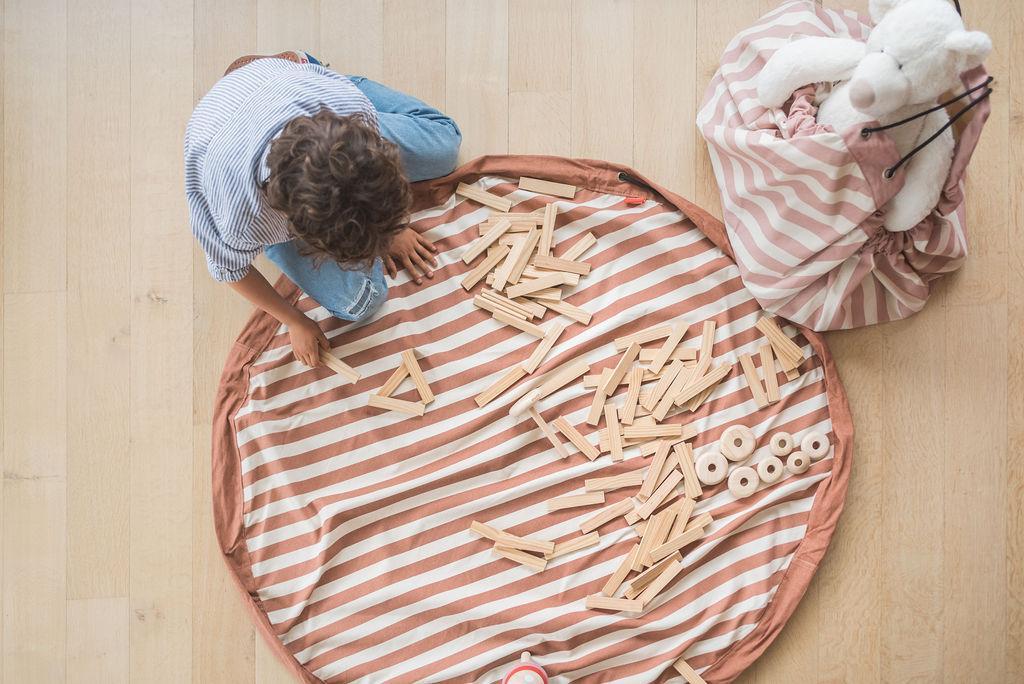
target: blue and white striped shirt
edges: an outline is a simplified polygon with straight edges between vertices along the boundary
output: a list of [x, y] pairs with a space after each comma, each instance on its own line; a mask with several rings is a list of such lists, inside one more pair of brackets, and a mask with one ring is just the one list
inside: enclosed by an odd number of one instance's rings
[[255, 61], [221, 78], [196, 106], [187, 127], [185, 137], [185, 188], [192, 230], [205, 253], [210, 274], [218, 281], [237, 281], [246, 275], [254, 258], [267, 246], [291, 239], [287, 217], [269, 206], [261, 187], [269, 175], [266, 159], [270, 144], [288, 122], [300, 116], [312, 116], [325, 107], [339, 115], [362, 113], [376, 123], [376, 111], [364, 94], [346, 77], [316, 64], [299, 64], [283, 59], [266, 58]]

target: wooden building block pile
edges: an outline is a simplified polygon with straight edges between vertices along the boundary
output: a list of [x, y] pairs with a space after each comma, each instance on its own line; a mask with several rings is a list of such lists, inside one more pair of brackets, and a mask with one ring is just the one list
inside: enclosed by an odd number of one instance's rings
[[[490, 313], [494, 320], [536, 337], [540, 340], [528, 359], [498, 375], [493, 384], [476, 397], [477, 406], [483, 407], [539, 368], [567, 325], [555, 321], [544, 327], [539, 324], [550, 311], [587, 326], [592, 319], [590, 313], [563, 300], [564, 288], [574, 286], [590, 273], [591, 265], [579, 259], [597, 242], [593, 234], [587, 233], [568, 248], [561, 257], [554, 256], [557, 207], [553, 202], [534, 212], [511, 213], [511, 202], [477, 187], [460, 184], [457, 194], [497, 210], [479, 226], [480, 237], [466, 249], [462, 257], [467, 265], [484, 256], [464, 277], [461, 284], [468, 292], [482, 282], [486, 285], [473, 299], [474, 305]], [[537, 179], [521, 178], [521, 189], [570, 198], [574, 198], [576, 187]]]

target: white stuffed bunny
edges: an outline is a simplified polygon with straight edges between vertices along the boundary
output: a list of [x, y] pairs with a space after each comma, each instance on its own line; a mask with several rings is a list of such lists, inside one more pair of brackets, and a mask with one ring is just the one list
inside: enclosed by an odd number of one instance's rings
[[[991, 50], [991, 39], [980, 31], [967, 31], [959, 14], [947, 0], [870, 0], [870, 13], [875, 25], [866, 43], [844, 38], [807, 37], [792, 41], [774, 53], [758, 76], [757, 87], [760, 102], [770, 108], [780, 108], [796, 89], [808, 84], [838, 82], [824, 98], [817, 112], [817, 121], [840, 132], [857, 123], [876, 120], [883, 126], [916, 115], [934, 106], [942, 93], [961, 90], [960, 74], [982, 63]], [[886, 229], [903, 232], [917, 225], [936, 206], [951, 164], [954, 142], [950, 128], [907, 161], [904, 186], [884, 208]], [[949, 121], [946, 111], [941, 109], [886, 131], [904, 156]]]

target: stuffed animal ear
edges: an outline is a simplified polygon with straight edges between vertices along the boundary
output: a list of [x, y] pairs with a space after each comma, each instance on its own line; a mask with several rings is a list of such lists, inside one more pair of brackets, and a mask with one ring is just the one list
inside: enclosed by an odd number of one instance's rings
[[877, 25], [888, 12], [905, 0], [869, 0], [869, 14], [873, 22]]
[[964, 70], [968, 70], [981, 64], [990, 53], [992, 49], [992, 43], [988, 35], [980, 31], [956, 30], [947, 35], [944, 42], [946, 48], [958, 54], [964, 63]]

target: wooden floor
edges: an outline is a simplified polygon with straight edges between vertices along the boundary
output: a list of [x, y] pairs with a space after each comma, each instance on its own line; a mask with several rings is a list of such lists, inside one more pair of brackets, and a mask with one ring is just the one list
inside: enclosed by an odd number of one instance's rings
[[[727, 39], [775, 4], [767, 0], [317, 0], [5, 0], [3, 7], [3, 118], [2, 668], [3, 682], [277, 682], [289, 679], [254, 630], [216, 549], [211, 521], [209, 451], [212, 395], [227, 348], [247, 316], [247, 305], [210, 279], [188, 228], [182, 181], [182, 135], [191, 108], [233, 58], [246, 53], [305, 48], [341, 71], [375, 77], [444, 108], [460, 122], [465, 136], [463, 158], [489, 153], [543, 153], [599, 158], [630, 164], [717, 213], [720, 205], [704, 147], [693, 125], [695, 110]], [[1010, 682], [1024, 677], [1024, 173], [1024, 2], [961, 0], [971, 25], [989, 32], [995, 44], [993, 113], [974, 159], [969, 206], [972, 256], [963, 271], [940, 285], [927, 311], [906, 322], [829, 336], [854, 409], [858, 438], [847, 508], [830, 551], [795, 617], [743, 682]]]

